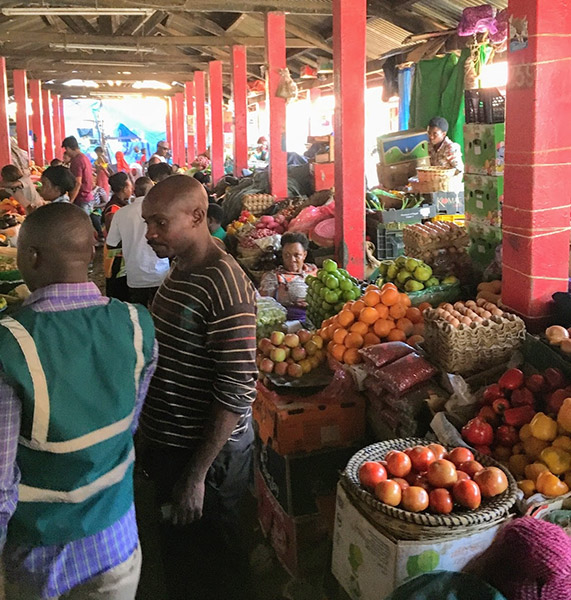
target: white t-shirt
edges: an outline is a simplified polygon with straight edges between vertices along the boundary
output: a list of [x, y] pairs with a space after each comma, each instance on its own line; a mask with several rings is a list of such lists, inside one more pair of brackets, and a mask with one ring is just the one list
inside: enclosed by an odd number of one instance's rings
[[106, 241], [109, 246], [116, 246], [121, 243], [125, 262], [127, 281], [127, 285], [132, 288], [159, 287], [170, 268], [169, 259], [159, 259], [155, 253], [147, 243], [145, 236], [146, 232], [146, 225], [142, 217], [142, 207], [143, 197], [138, 197], [130, 204], [118, 210], [114, 215]]
[[151, 157], [151, 159], [155, 158], [159, 159], [160, 162], [165, 163], [167, 162], [167, 159], [165, 157], [155, 153]]

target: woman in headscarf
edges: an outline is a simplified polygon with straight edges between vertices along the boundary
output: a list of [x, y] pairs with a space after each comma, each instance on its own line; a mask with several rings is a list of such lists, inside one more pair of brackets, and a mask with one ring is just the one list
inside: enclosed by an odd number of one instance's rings
[[115, 155], [116, 161], [116, 172], [118, 173], [122, 172], [130, 174], [130, 169], [129, 165], [126, 160], [122, 151], [118, 151]]

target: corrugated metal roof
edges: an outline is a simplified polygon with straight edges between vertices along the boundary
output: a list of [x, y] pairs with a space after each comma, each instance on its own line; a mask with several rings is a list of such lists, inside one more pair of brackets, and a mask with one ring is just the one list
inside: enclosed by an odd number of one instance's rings
[[366, 47], [367, 57], [370, 59], [375, 59], [387, 52], [402, 45], [403, 40], [411, 33], [381, 18], [374, 18], [367, 21]]
[[[462, 17], [462, 13], [465, 8], [478, 6], [484, 3], [483, 0], [421, 0], [410, 7], [412, 12], [420, 16], [429, 17], [441, 21], [446, 24], [452, 26], [456, 26]], [[507, 0], [487, 0], [487, 3], [495, 7], [499, 10], [506, 8], [508, 3]]]

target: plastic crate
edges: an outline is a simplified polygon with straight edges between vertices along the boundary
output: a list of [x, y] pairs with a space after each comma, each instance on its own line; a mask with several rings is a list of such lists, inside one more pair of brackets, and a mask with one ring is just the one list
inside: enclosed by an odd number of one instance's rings
[[505, 121], [505, 98], [497, 88], [482, 88], [478, 89], [465, 90], [465, 119], [466, 123], [486, 123], [488, 124], [501, 123]]
[[377, 230], [377, 234], [376, 255], [379, 260], [386, 259], [393, 259], [404, 254], [404, 247], [403, 234], [402, 230], [396, 230], [386, 229], [380, 224]]
[[425, 204], [414, 208], [400, 210], [396, 209], [392, 209], [376, 212], [377, 219], [381, 224], [400, 223], [405, 226], [407, 225], [420, 223], [423, 220], [431, 218], [436, 214], [436, 210], [434, 206], [429, 204]]
[[452, 214], [454, 215], [446, 214], [440, 214], [435, 216], [433, 220], [443, 222], [451, 222], [461, 227], [465, 225], [465, 214]]

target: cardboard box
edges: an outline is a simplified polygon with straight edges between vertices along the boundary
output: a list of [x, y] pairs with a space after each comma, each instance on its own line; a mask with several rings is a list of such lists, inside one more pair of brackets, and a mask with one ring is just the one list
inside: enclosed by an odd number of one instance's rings
[[408, 183], [409, 178], [416, 176], [416, 171], [418, 167], [425, 166], [430, 166], [430, 162], [428, 157], [421, 158], [395, 164], [384, 165], [381, 163], [377, 164], [377, 172], [379, 184], [386, 189], [393, 189], [405, 187]]
[[326, 447], [345, 446], [362, 439], [365, 434], [365, 398], [358, 394], [352, 393], [337, 399], [332, 398], [325, 402], [317, 396], [310, 396], [306, 398], [295, 397], [293, 403], [290, 396], [280, 396], [259, 385], [257, 398], [253, 407], [253, 416], [258, 426], [258, 435], [263, 443], [269, 445], [278, 453], [284, 455], [302, 452], [312, 452]]
[[422, 541], [398, 540], [377, 528], [354, 506], [343, 488], [338, 486], [332, 561], [332, 572], [352, 600], [380, 600], [390, 594], [394, 589], [414, 576], [436, 570], [460, 571], [466, 567], [468, 563], [484, 552], [491, 544], [501, 525], [497, 525], [477, 533], [464, 537], [444, 538]]
[[505, 137], [505, 123], [491, 124], [480, 124], [472, 123], [464, 125], [464, 147], [465, 173], [495, 176], [503, 175], [504, 169]]
[[466, 220], [466, 229], [471, 240], [484, 241], [494, 246], [494, 247], [502, 241], [502, 231], [501, 226], [496, 226], [486, 219], [469, 216]]
[[267, 486], [287, 514], [295, 517], [314, 514], [318, 513], [318, 508], [316, 499], [320, 496], [326, 496], [335, 492], [340, 473], [345, 467], [351, 457], [360, 449], [362, 445], [348, 447], [327, 449], [311, 453], [282, 456], [256, 438], [256, 464], [262, 475]]
[[424, 158], [428, 158], [428, 136], [426, 130], [405, 130], [377, 137], [377, 148], [381, 165], [392, 165]]
[[465, 213], [487, 219], [492, 225], [501, 226], [501, 209], [503, 201], [504, 189], [504, 180], [503, 176], [496, 177], [483, 175], [465, 174], [464, 178], [465, 200]]
[[313, 163], [314, 187], [316, 192], [333, 188], [335, 184], [334, 162], [328, 163]]
[[330, 555], [330, 540], [328, 534], [330, 526], [321, 514], [295, 518], [286, 514], [265, 483], [261, 473], [256, 470], [255, 477], [255, 485], [258, 504], [258, 517], [263, 534], [268, 539], [274, 550], [278, 559], [287, 571], [295, 577], [303, 576], [313, 572], [318, 572], [322, 573]]

